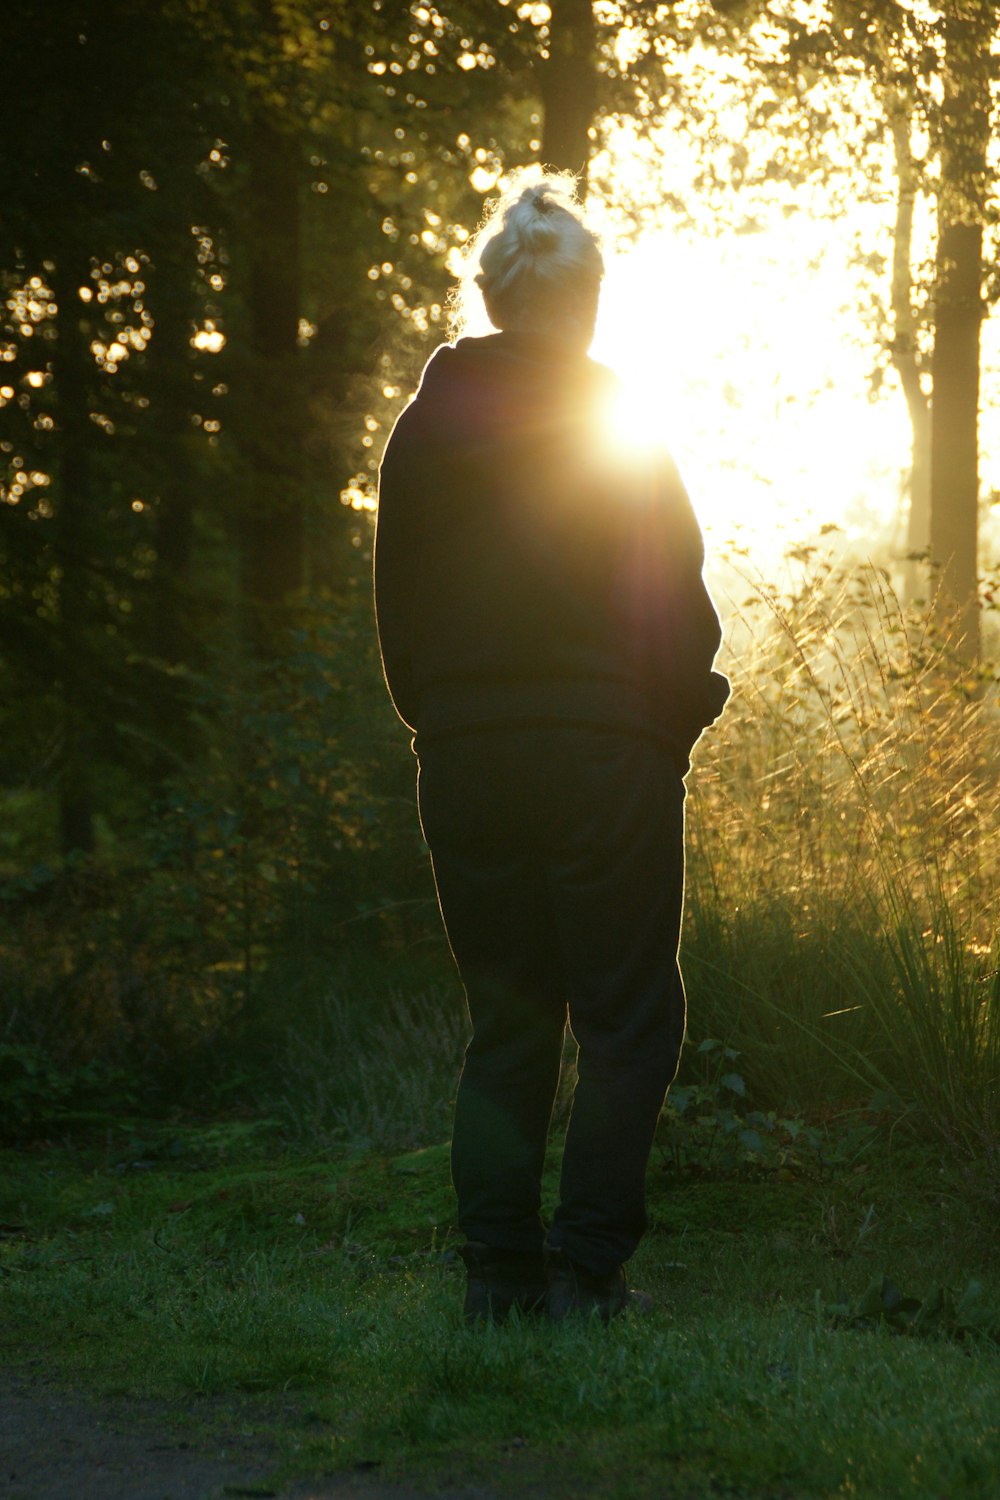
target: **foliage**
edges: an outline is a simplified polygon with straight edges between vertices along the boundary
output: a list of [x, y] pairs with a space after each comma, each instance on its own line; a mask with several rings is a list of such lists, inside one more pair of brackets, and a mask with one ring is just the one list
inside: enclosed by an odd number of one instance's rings
[[944, 1286], [935, 1287], [925, 1299], [903, 1294], [886, 1275], [876, 1275], [854, 1306], [843, 1293], [826, 1310], [836, 1326], [872, 1330], [884, 1327], [894, 1332], [918, 1336], [941, 1335], [957, 1339], [981, 1338], [1000, 1343], [1000, 1314], [985, 1302], [982, 1282], [971, 1278], [960, 1296]]
[[[706, 1038], [693, 1050], [688, 1043], [681, 1081], [671, 1087], [655, 1140], [664, 1163], [678, 1176], [719, 1172], [748, 1175], [775, 1173], [786, 1180], [802, 1172], [824, 1176], [849, 1153], [858, 1154], [874, 1135], [873, 1127], [853, 1131], [842, 1120], [834, 1133], [799, 1116], [750, 1108], [746, 1080], [735, 1068], [741, 1053], [715, 1038]], [[700, 1072], [700, 1081], [685, 1081]]]
[[[322, 1031], [325, 1011], [311, 997], [328, 994], [352, 951], [385, 945], [387, 961], [378, 977], [361, 981], [363, 991], [381, 988], [391, 955], [436, 907], [412, 799], [412, 772], [401, 755], [367, 626], [347, 599], [314, 611], [280, 659], [228, 676], [224, 668], [189, 682], [189, 699], [203, 728], [208, 755], [166, 777], [152, 808], [126, 803], [117, 842], [100, 861], [79, 859], [62, 868], [42, 864], [5, 882], [6, 930], [0, 945], [5, 1036], [47, 1050], [61, 1073], [83, 1058], [129, 1068], [180, 1096], [210, 1090], [217, 1100], [273, 1068], [292, 1031]], [[349, 672], [360, 656], [364, 671]]]
[[72, 1129], [91, 1128], [119, 1117], [135, 1107], [137, 1096], [134, 1080], [125, 1072], [93, 1059], [65, 1069], [55, 1065], [50, 1052], [35, 1045], [0, 1043], [0, 1141], [30, 1140]]

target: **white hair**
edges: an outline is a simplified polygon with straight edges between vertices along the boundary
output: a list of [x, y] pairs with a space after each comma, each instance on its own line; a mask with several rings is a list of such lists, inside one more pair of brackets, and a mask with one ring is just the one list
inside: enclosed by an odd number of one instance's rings
[[493, 326], [506, 330], [573, 335], [587, 325], [587, 306], [595, 297], [605, 268], [597, 233], [585, 223], [573, 175], [529, 167], [511, 173], [500, 196], [489, 205], [483, 222], [463, 251], [457, 282], [450, 300], [452, 334], [459, 335], [481, 326], [483, 305]]

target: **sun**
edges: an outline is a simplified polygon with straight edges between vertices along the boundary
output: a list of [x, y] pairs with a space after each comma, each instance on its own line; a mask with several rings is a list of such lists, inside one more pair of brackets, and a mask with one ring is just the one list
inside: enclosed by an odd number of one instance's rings
[[878, 404], [868, 396], [874, 344], [857, 325], [857, 288], [849, 264], [847, 226], [839, 242], [827, 223], [803, 219], [801, 223], [779, 223], [754, 235], [720, 234], [714, 238], [655, 231], [639, 244], [609, 258], [592, 355], [613, 368], [624, 386], [614, 421], [618, 437], [631, 447], [666, 444], [681, 468], [701, 524], [717, 545], [735, 538], [747, 543], [764, 562], [825, 523], [885, 537], [899, 508], [902, 478], [909, 460], [909, 431], [904, 402], [890, 390]]
[[[711, 430], [732, 440], [735, 428], [747, 420], [735, 394], [733, 356], [741, 322], [717, 260], [716, 246], [700, 247], [659, 233], [610, 261], [602, 292], [598, 324], [592, 354], [615, 370], [622, 388], [611, 415], [616, 437], [630, 448], [642, 449], [665, 444], [679, 461], [698, 462], [705, 445], [719, 451], [719, 442], [711, 442]], [[721, 488], [716, 486], [700, 496], [699, 512], [704, 522], [725, 508]]]
[[622, 372], [622, 382], [619, 389], [608, 405], [605, 415], [608, 436], [614, 444], [624, 444], [629, 451], [641, 454], [661, 446], [670, 446], [664, 427], [666, 414], [662, 387], [654, 371], [635, 368]]

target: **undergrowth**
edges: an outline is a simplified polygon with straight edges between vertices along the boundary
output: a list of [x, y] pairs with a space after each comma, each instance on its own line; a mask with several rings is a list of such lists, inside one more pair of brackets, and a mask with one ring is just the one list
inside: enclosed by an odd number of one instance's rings
[[[782, 593], [755, 580], [726, 613], [731, 705], [697, 746], [688, 799], [688, 905], [682, 953], [694, 1043], [711, 1036], [738, 1054], [750, 1112], [727, 1141], [754, 1130], [767, 1151], [793, 1149], [779, 1122], [872, 1105], [940, 1143], [987, 1194], [1000, 1195], [1000, 954], [996, 892], [1000, 885], [1000, 722], [994, 684], [956, 660], [926, 613], [903, 606], [878, 569], [846, 571], [817, 562]], [[413, 762], [400, 735], [394, 757], [380, 738], [397, 730], [371, 708], [372, 684], [347, 692], [368, 746], [378, 738], [378, 777], [371, 785], [314, 704], [299, 724], [304, 683], [337, 696], [326, 659], [308, 651], [293, 672], [271, 684], [261, 775], [284, 769], [265, 797], [267, 817], [232, 821], [222, 805], [233, 790], [223, 773], [202, 801], [182, 801], [146, 838], [157, 876], [152, 884], [108, 862], [8, 881], [10, 920], [0, 939], [0, 1120], [8, 1137], [31, 1140], [137, 1108], [259, 1110], [275, 1116], [299, 1145], [363, 1141], [386, 1150], [429, 1144], [446, 1134], [467, 1023], [460, 988], [443, 939], [413, 806]], [[307, 799], [294, 792], [298, 761], [320, 744], [352, 795], [312, 766]], [[668, 1124], [703, 1071], [693, 1046], [686, 1053]], [[563, 1117], [574, 1077], [570, 1044], [559, 1110]], [[327, 793], [340, 799], [332, 826], [322, 822]], [[286, 829], [282, 808], [294, 794], [297, 814]]]

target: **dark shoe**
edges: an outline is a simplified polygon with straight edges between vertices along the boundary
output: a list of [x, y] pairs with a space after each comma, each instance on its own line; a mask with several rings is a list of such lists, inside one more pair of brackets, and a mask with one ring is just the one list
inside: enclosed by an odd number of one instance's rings
[[520, 1252], [500, 1249], [471, 1240], [460, 1251], [468, 1272], [464, 1311], [465, 1320], [468, 1324], [503, 1323], [514, 1309], [524, 1315], [541, 1314], [545, 1309], [547, 1287], [545, 1264], [541, 1253]]
[[644, 1294], [627, 1288], [624, 1267], [620, 1266], [607, 1275], [598, 1275], [573, 1262], [561, 1251], [549, 1250], [546, 1255], [548, 1288], [546, 1296], [546, 1315], [551, 1322], [563, 1322], [570, 1314], [596, 1315], [604, 1324], [628, 1312], [644, 1313], [651, 1308], [651, 1299]]

